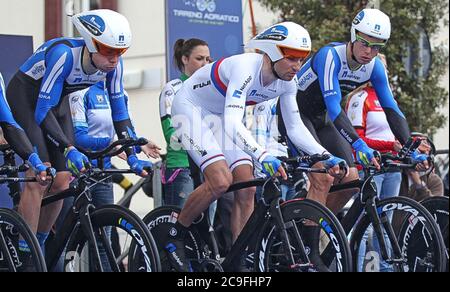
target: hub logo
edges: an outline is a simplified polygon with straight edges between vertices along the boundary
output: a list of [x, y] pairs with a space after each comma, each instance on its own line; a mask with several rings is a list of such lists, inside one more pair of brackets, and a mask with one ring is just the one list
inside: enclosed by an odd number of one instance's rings
[[120, 43], [124, 43], [125, 41], [125, 36], [124, 35], [120, 35], [119, 37], [119, 41]]
[[288, 35], [288, 30], [285, 26], [279, 25], [276, 26], [271, 28], [270, 28], [256, 37], [257, 40], [270, 40], [281, 41], [286, 39]]
[[378, 24], [376, 25], [375, 26], [375, 30], [376, 32], [380, 32], [381, 28], [382, 27]]

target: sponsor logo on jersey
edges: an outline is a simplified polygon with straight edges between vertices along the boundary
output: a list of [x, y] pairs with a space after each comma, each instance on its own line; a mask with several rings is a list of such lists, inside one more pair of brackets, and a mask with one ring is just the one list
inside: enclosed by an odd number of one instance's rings
[[357, 101], [352, 104], [352, 108], [356, 109], [357, 108], [358, 108], [360, 104], [359, 101]]
[[233, 94], [233, 97], [236, 98], [241, 98], [242, 94], [242, 91], [238, 90], [235, 90]]
[[212, 85], [211, 80], [206, 81], [208, 82], [203, 82], [199, 84], [197, 84], [193, 86], [193, 90], [195, 90], [203, 88], [211, 85], [211, 83]]
[[268, 96], [257, 92], [257, 90], [253, 90], [250, 94], [249, 97], [257, 97], [267, 100], [271, 98]]
[[244, 107], [240, 105], [229, 105], [227, 106], [226, 107], [226, 108], [237, 109], [244, 109]]
[[99, 103], [103, 103], [104, 101], [105, 100], [103, 95], [96, 95], [97, 100]]
[[245, 81], [241, 88], [240, 87], [240, 91], [244, 91], [245, 89], [252, 80], [252, 76], [249, 76]]

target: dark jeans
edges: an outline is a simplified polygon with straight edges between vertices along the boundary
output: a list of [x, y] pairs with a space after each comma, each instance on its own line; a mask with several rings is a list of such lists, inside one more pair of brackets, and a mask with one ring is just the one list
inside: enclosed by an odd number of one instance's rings
[[[183, 207], [188, 197], [194, 190], [194, 185], [190, 170], [189, 168], [182, 168], [180, 172], [173, 182], [163, 185], [164, 191], [163, 205], [170, 205], [177, 206], [181, 208]], [[165, 176], [167, 180], [178, 170], [170, 168], [165, 170]]]

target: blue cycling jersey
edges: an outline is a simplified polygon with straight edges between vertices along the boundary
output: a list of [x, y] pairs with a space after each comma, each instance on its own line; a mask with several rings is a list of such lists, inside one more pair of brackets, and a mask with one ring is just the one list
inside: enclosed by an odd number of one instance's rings
[[0, 124], [3, 130], [4, 137], [16, 152], [22, 159], [27, 160], [34, 151], [30, 141], [29, 140], [24, 131], [17, 123], [14, 118], [8, 103], [6, 99], [6, 93], [5, 86], [2, 74], [0, 72]]
[[374, 58], [369, 64], [361, 65], [356, 71], [349, 68], [347, 57], [347, 45], [340, 43], [332, 43], [322, 48], [311, 58], [305, 63], [297, 75], [298, 81], [298, 92], [297, 97], [300, 110], [308, 116], [317, 116], [327, 112], [329, 117], [334, 123], [339, 131], [349, 143], [353, 143], [359, 138], [348, 119], [345, 115], [341, 105], [343, 95], [346, 95], [365, 83], [371, 82], [376, 92], [381, 105], [387, 114], [389, 123], [396, 137], [404, 144], [409, 136], [409, 129], [405, 118], [398, 106], [394, 98], [389, 83], [386, 69], [381, 61], [378, 57]]
[[117, 67], [114, 71], [107, 73], [98, 71], [93, 74], [89, 75], [85, 73], [82, 67], [82, 58], [85, 47], [85, 43], [83, 39], [62, 38], [46, 41], [20, 68], [19, 70], [40, 84], [40, 91], [35, 114], [36, 122], [40, 125], [49, 111], [59, 103], [61, 96], [86, 88], [100, 81], [106, 80], [106, 86], [109, 94], [114, 102], [113, 111], [114, 121], [124, 120], [129, 118], [125, 104], [123, 82], [123, 63], [121, 58]]
[[[88, 88], [69, 95], [69, 101], [71, 110], [75, 136], [75, 146], [94, 151], [99, 151], [108, 147], [112, 142], [115, 135], [115, 131], [113, 121], [111, 115], [112, 114], [108, 94], [104, 86], [104, 82], [100, 82]], [[110, 158], [104, 160], [104, 165], [107, 169], [111, 167]], [[98, 165], [94, 162], [96, 166]]]
[[70, 140], [65, 135], [57, 122], [52, 110], [60, 104], [61, 97], [89, 87], [101, 81], [105, 81], [112, 111], [113, 122], [119, 138], [127, 138], [135, 136], [127, 107], [127, 99], [124, 93], [123, 80], [123, 61], [121, 57], [118, 64], [113, 71], [107, 73], [99, 70], [91, 74], [87, 74], [82, 65], [86, 47], [83, 39], [73, 38], [58, 38], [46, 42], [21, 66], [17, 76], [30, 88], [29, 92], [34, 92], [30, 98], [37, 99], [34, 115], [36, 122], [47, 134], [51, 141], [62, 150], [71, 145]]

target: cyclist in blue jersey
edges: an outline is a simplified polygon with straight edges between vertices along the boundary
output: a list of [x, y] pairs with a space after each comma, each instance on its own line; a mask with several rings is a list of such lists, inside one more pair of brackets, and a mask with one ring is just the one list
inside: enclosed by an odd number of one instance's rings
[[[73, 129], [68, 100], [60, 98], [71, 93], [88, 87], [105, 79], [110, 100], [115, 128], [119, 138], [136, 137], [127, 110], [123, 86], [123, 64], [121, 56], [130, 47], [132, 37], [130, 27], [126, 18], [119, 13], [109, 10], [93, 10], [72, 16], [72, 21], [83, 38], [60, 38], [51, 40], [45, 43], [22, 65], [9, 84], [7, 91], [7, 98], [15, 119], [30, 139], [37, 152], [44, 162], [49, 162], [57, 170], [58, 174], [51, 192], [61, 191], [68, 187], [71, 173], [77, 174], [85, 171], [88, 166], [88, 159], [73, 146]], [[33, 230], [38, 230], [38, 239], [42, 245], [61, 208], [61, 203], [56, 203], [40, 210], [41, 200], [45, 190], [35, 184], [26, 184], [19, 209]], [[127, 153], [129, 166], [138, 174], [144, 176], [148, 175], [144, 168], [152, 165], [148, 162], [140, 161], [131, 148]]]
[[38, 181], [44, 185], [46, 185], [47, 177], [47, 169], [54, 173], [54, 170], [45, 165], [34, 150], [30, 141], [21, 127], [17, 123], [12, 115], [11, 111], [6, 99], [5, 92], [5, 86], [2, 74], [0, 72], [0, 125], [3, 131], [3, 134], [6, 140], [17, 154], [32, 167]]
[[[351, 30], [351, 41], [347, 43], [332, 43], [322, 48], [305, 63], [297, 75], [298, 81], [297, 101], [302, 119], [310, 131], [321, 144], [334, 155], [345, 159], [351, 167], [350, 175], [340, 181], [345, 182], [358, 179], [358, 173], [353, 161], [352, 148], [356, 152], [356, 156], [359, 163], [366, 167], [372, 164], [379, 168], [374, 151], [359, 137], [341, 106], [342, 96], [347, 94], [369, 81], [373, 84], [381, 105], [385, 111], [390, 127], [397, 139], [403, 145], [411, 135], [406, 119], [394, 99], [388, 80], [386, 68], [377, 56], [381, 49], [386, 46], [391, 34], [391, 25], [389, 17], [381, 11], [376, 9], [364, 9], [354, 18]], [[339, 211], [354, 192], [350, 192], [328, 196], [329, 187], [334, 183], [332, 178], [321, 175], [311, 175], [311, 188], [319, 188], [314, 197], [310, 198], [323, 203], [327, 202], [327, 206], [335, 212]], [[422, 163], [422, 167], [427, 167], [427, 156], [414, 153], [414, 159]]]

